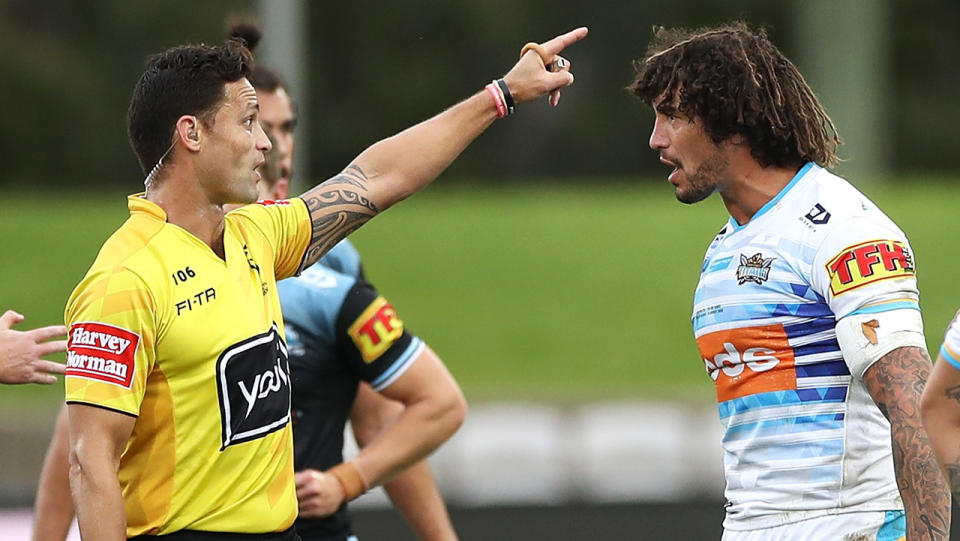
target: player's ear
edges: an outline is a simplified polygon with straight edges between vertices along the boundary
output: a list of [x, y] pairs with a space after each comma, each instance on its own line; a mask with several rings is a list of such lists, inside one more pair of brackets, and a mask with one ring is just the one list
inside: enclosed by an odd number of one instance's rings
[[176, 125], [177, 136], [186, 148], [192, 151], [196, 152], [200, 150], [200, 143], [202, 135], [202, 127], [197, 117], [192, 115], [184, 115], [179, 118]]

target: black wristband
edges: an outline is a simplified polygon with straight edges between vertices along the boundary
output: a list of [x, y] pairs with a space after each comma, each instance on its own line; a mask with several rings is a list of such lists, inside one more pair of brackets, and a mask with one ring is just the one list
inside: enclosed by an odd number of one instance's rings
[[513, 98], [505, 81], [502, 78], [495, 81], [502, 93], [504, 98], [505, 104], [507, 108], [508, 114], [513, 114], [515, 109], [515, 103]]

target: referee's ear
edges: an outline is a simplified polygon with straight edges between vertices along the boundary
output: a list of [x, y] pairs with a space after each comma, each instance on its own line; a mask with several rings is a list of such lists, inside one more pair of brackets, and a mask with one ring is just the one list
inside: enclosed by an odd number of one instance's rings
[[202, 130], [202, 126], [197, 117], [192, 115], [183, 115], [177, 120], [176, 127], [177, 138], [187, 149], [193, 152], [199, 152], [201, 146]]

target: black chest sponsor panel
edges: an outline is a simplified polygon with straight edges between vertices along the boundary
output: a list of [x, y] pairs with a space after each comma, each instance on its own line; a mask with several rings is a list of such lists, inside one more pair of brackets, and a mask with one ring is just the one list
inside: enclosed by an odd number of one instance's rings
[[287, 349], [277, 329], [275, 325], [266, 333], [252, 337], [227, 348], [217, 361], [217, 385], [221, 418], [222, 450], [231, 445], [253, 440], [283, 428], [290, 420], [291, 390]]

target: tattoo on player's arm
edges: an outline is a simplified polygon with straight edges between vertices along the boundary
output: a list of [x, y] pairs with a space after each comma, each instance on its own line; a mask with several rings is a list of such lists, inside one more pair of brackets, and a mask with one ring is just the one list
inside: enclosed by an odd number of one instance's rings
[[956, 463], [945, 466], [949, 476], [949, 482], [951, 491], [956, 497], [960, 498], [960, 462]]
[[368, 191], [367, 184], [367, 177], [359, 166], [351, 165], [338, 175], [331, 178], [305, 193], [302, 197], [308, 208], [312, 224], [312, 236], [304, 260], [304, 268], [313, 264], [336, 244], [379, 212], [378, 208], [364, 193]]
[[863, 378], [864, 383], [880, 410], [890, 423], [894, 469], [907, 517], [908, 539], [947, 539], [950, 523], [950, 498], [949, 489], [936, 461], [929, 439], [921, 424], [919, 407], [921, 395], [932, 365], [930, 359], [922, 348], [901, 347], [887, 354], [868, 369]]
[[945, 392], [945, 396], [949, 399], [953, 400], [960, 403], [960, 385], [949, 388]]

